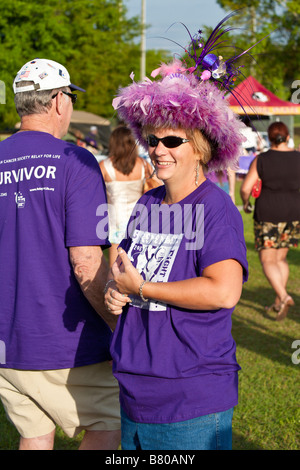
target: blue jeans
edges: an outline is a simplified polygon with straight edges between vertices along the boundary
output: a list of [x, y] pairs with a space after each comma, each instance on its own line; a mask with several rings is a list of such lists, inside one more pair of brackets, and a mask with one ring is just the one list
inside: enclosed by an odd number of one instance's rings
[[233, 408], [224, 412], [216, 413], [185, 421], [167, 424], [154, 424], [136, 423], [129, 418], [121, 408], [122, 450], [231, 450], [232, 446], [232, 426]]

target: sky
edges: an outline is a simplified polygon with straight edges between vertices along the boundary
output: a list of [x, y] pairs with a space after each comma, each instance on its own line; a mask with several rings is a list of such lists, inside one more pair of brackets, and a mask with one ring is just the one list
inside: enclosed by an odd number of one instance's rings
[[[200, 29], [204, 26], [215, 26], [228, 14], [217, 4], [216, 0], [145, 0], [146, 4], [146, 24], [151, 26], [146, 30], [146, 49], [166, 49], [174, 53], [182, 54], [182, 50], [179, 46], [163, 38], [167, 38], [177, 42], [184, 48], [189, 42], [189, 36], [184, 26], [176, 23], [181, 22], [188, 28], [192, 36]], [[128, 10], [128, 17], [135, 16], [141, 16], [142, 0], [123, 0]]]

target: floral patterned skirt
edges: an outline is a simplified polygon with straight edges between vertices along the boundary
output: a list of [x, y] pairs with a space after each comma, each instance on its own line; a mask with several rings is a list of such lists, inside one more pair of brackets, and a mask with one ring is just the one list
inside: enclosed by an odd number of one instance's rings
[[274, 248], [276, 249], [283, 248], [297, 247], [300, 236], [300, 221], [286, 222], [281, 222], [277, 224], [269, 222], [260, 222], [254, 221], [255, 250], [259, 251], [263, 249]]

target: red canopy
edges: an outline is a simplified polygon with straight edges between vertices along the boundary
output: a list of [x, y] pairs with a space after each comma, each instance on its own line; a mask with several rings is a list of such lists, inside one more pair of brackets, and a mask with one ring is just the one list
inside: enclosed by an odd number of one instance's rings
[[233, 89], [233, 95], [228, 96], [228, 101], [231, 109], [237, 114], [245, 114], [239, 103], [239, 101], [248, 115], [293, 115], [300, 114], [300, 105], [290, 102], [282, 100], [272, 93], [257, 81], [254, 77], [250, 76]]

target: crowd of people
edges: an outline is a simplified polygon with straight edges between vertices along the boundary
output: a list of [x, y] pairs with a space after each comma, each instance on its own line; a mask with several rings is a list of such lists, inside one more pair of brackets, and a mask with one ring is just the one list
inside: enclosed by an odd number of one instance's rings
[[[212, 83], [208, 64], [201, 76], [177, 59], [154, 71], [160, 79], [135, 82], [119, 90], [113, 103], [122, 124], [111, 132], [108, 157], [99, 163], [84, 146], [64, 141], [77, 95], [86, 91], [71, 83], [69, 73], [63, 65], [48, 59], [34, 59], [19, 69], [13, 84], [16, 109], [21, 119], [20, 131], [0, 143], [0, 178], [2, 189], [0, 200], [0, 280], [1, 298], [0, 339], [6, 346], [5, 359], [0, 365], [0, 397], [7, 415], [20, 434], [19, 450], [53, 450], [57, 424], [70, 438], [85, 430], [80, 449], [127, 450], [228, 450], [232, 448], [232, 423], [234, 408], [238, 403], [238, 374], [240, 367], [236, 358], [236, 345], [231, 332], [231, 315], [241, 296], [243, 284], [248, 278], [248, 265], [242, 218], [234, 199], [235, 168], [247, 128], [237, 116], [231, 113], [222, 91]], [[269, 127], [270, 150], [256, 156], [241, 187], [244, 211], [250, 213], [250, 195], [256, 181], [261, 180], [261, 194], [256, 200], [254, 214], [255, 243], [264, 273], [275, 293], [274, 303], [267, 309], [277, 311], [277, 320], [283, 321], [294, 301], [287, 289], [289, 271], [286, 257], [290, 246], [296, 246], [300, 235], [300, 161], [298, 152], [288, 148], [289, 132], [285, 125], [277, 122]], [[151, 164], [139, 156], [137, 143], [149, 152]], [[152, 179], [154, 188], [145, 192], [146, 182]], [[224, 64], [218, 63], [219, 76], [224, 73]], [[226, 84], [230, 80], [233, 67], [231, 63]], [[109, 262], [103, 253], [107, 248], [109, 252]], [[96, 146], [91, 134], [90, 145]]]

